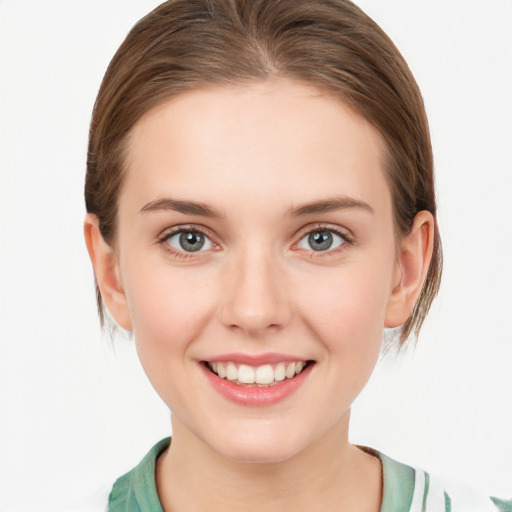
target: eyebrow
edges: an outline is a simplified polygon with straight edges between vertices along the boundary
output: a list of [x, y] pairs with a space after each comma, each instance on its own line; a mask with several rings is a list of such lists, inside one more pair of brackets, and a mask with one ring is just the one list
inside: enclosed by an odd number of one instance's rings
[[340, 197], [336, 197], [304, 204], [290, 209], [288, 213], [292, 216], [299, 216], [313, 214], [326, 213], [339, 210], [348, 209], [360, 209], [373, 214], [374, 212], [373, 208], [368, 204], [360, 200], [344, 196]]
[[[146, 203], [139, 211], [139, 213], [158, 211], [174, 211], [185, 214], [196, 215], [212, 218], [222, 218], [223, 216], [220, 212], [204, 203], [187, 200], [181, 200], [169, 198], [163, 198]], [[361, 209], [373, 213], [373, 208], [365, 202], [352, 198], [343, 196], [308, 203], [295, 207], [289, 209], [288, 214], [291, 216], [300, 216], [314, 214], [325, 213], [345, 209]]]
[[159, 211], [175, 211], [181, 213], [202, 216], [212, 218], [220, 218], [224, 216], [218, 211], [203, 203], [194, 201], [173, 199], [171, 198], [164, 198], [152, 201], [143, 206], [138, 212], [141, 213]]

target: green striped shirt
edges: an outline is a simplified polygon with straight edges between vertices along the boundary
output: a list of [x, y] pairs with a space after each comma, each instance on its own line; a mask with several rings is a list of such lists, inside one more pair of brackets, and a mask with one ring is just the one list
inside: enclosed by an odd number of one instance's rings
[[[370, 453], [380, 458], [383, 470], [383, 499], [380, 512], [512, 512], [512, 502], [479, 496], [466, 489], [460, 490], [445, 487], [441, 481], [433, 478], [427, 473], [398, 462], [380, 453], [370, 449], [364, 449]], [[109, 512], [163, 512], [157, 493], [155, 479], [155, 463], [158, 456], [170, 444], [170, 438], [166, 438], [155, 445], [139, 464], [131, 471], [118, 479], [113, 486], [109, 499]]]

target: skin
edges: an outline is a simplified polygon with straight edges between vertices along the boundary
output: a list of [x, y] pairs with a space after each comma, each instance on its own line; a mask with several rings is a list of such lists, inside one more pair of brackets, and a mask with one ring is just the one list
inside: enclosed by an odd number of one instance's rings
[[[392, 217], [392, 200], [383, 167], [385, 148], [379, 132], [345, 104], [305, 84], [281, 79], [237, 87], [211, 87], [180, 94], [145, 115], [133, 128], [126, 156], [127, 175], [118, 200], [118, 232], [114, 248], [102, 241], [95, 216], [88, 215], [85, 224], [86, 240], [105, 305], [121, 327], [133, 331], [139, 356], [152, 385], [172, 411], [173, 445], [157, 460], [157, 489], [165, 510], [253, 510], [254, 503], [264, 510], [313, 510], [378, 511], [382, 497], [380, 461], [348, 443], [349, 408], [370, 377], [379, 355], [383, 328], [398, 326], [408, 318], [420, 291], [432, 254], [433, 220], [428, 212], [419, 212], [409, 235], [397, 244]], [[273, 352], [315, 362], [301, 387], [284, 400], [266, 407], [248, 407], [228, 401], [209, 384], [200, 362], [228, 353], [259, 355]], [[200, 229], [209, 239], [203, 250], [186, 253], [173, 229]], [[332, 248], [316, 252], [307, 241], [309, 231], [336, 232]], [[198, 210], [176, 211], [168, 199], [205, 204], [214, 217]]]

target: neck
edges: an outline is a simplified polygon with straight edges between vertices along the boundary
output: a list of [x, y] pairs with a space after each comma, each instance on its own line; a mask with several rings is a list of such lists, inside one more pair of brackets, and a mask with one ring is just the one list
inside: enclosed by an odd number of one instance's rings
[[382, 491], [380, 462], [374, 457], [351, 445], [348, 441], [348, 415], [343, 420], [321, 438], [290, 459], [281, 462], [263, 463], [248, 463], [233, 461], [222, 457], [199, 439], [183, 425], [173, 421], [173, 436], [172, 445], [157, 461], [156, 478], [158, 493], [165, 512], [184, 512], [204, 510], [229, 512], [234, 511], [240, 512], [251, 511], [257, 508], [266, 512], [289, 510], [304, 512], [312, 510], [374, 512], [379, 512]]

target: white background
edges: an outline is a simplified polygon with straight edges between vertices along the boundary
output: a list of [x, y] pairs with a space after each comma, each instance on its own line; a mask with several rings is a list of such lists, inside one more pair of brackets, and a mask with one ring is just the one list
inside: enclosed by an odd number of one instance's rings
[[[96, 491], [133, 466], [157, 440], [171, 433], [168, 412], [147, 382], [139, 366], [130, 340], [118, 338], [112, 347], [101, 334], [96, 317], [92, 273], [82, 238], [83, 188], [88, 126], [94, 99], [108, 62], [132, 24], [159, 2], [147, 0], [0, 0], [0, 508], [1, 512], [88, 510]], [[389, 33], [408, 61], [423, 91], [430, 120], [435, 155], [445, 267], [442, 290], [415, 350], [399, 357], [387, 356], [353, 409], [352, 441], [373, 446], [395, 458], [476, 485], [495, 495], [512, 496], [512, 43], [512, 0], [359, 0], [359, 4]]]

